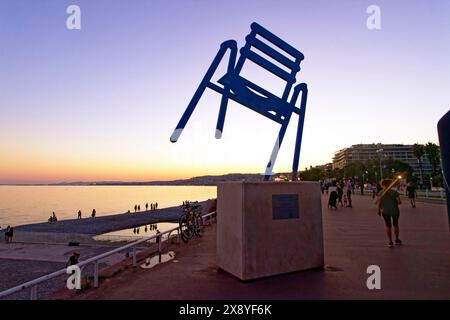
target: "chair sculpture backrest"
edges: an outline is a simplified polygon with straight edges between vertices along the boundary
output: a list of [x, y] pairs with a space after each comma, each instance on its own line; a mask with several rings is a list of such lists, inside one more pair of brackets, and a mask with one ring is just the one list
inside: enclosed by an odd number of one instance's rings
[[[296, 75], [299, 70], [300, 72], [300, 64], [304, 57], [302, 53], [272, 33], [256, 23], [252, 23], [251, 28], [251, 33], [246, 36], [246, 45], [240, 49], [240, 57], [234, 70], [237, 75], [241, 72], [245, 62], [248, 59], [287, 82], [285, 89], [281, 98], [283, 101], [287, 101], [289, 95], [292, 87], [296, 80]], [[267, 59], [267, 58], [251, 49], [254, 48], [286, 67], [290, 72], [287, 71]]]
[[[231, 99], [267, 117], [281, 125], [280, 130], [264, 175], [264, 180], [269, 180], [280, 147], [287, 129], [292, 113], [298, 113], [299, 119], [294, 156], [292, 180], [297, 180], [297, 173], [307, 95], [307, 87], [304, 82], [295, 86], [291, 95], [292, 88], [296, 81], [296, 75], [300, 69], [300, 64], [304, 57], [302, 53], [272, 33], [256, 23], [252, 23], [250, 33], [246, 38], [246, 44], [240, 50], [240, 56], [237, 62], [237, 43], [233, 40], [229, 40], [222, 43], [219, 50], [185, 111], [170, 138], [171, 143], [177, 141], [206, 88], [211, 89], [222, 95], [219, 113], [216, 128], [216, 137], [221, 139], [228, 102]], [[280, 97], [250, 81], [240, 74], [247, 59], [285, 81], [286, 85]], [[222, 87], [211, 81], [214, 74], [227, 51], [230, 51], [227, 72], [218, 82], [224, 86]], [[302, 93], [300, 108], [295, 105], [300, 93]]]

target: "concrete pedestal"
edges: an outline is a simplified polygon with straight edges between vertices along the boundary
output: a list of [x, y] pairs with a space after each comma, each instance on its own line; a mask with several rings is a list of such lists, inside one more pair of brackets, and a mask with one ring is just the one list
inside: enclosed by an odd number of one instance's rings
[[257, 183], [235, 182], [227, 182], [218, 185], [217, 216], [217, 262], [219, 267], [242, 280], [249, 280], [274, 275], [319, 267], [324, 265], [324, 257], [320, 185], [315, 182], [265, 182]]

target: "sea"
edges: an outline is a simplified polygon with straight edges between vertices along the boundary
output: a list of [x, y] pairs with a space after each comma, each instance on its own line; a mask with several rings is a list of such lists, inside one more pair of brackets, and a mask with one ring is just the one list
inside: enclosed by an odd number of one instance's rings
[[145, 210], [145, 204], [158, 203], [158, 208], [170, 207], [180, 205], [184, 200], [199, 201], [216, 198], [216, 186], [210, 186], [8, 186], [2, 185], [0, 189], [0, 228], [4, 229], [7, 225], [15, 226], [34, 223], [46, 222], [54, 211], [59, 220], [66, 219], [76, 219], [79, 209], [82, 213], [82, 217], [89, 217], [94, 208], [97, 216], [109, 215], [123, 213], [129, 210], [133, 213], [135, 205], [140, 205], [141, 211]]

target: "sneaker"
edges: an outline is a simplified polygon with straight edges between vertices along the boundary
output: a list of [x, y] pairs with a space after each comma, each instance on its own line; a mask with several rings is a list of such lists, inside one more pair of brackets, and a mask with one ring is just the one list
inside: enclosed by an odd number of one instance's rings
[[392, 248], [394, 246], [393, 242], [389, 242], [388, 245], [389, 248]]
[[402, 245], [402, 241], [399, 239], [397, 240], [395, 240], [395, 245], [399, 246]]

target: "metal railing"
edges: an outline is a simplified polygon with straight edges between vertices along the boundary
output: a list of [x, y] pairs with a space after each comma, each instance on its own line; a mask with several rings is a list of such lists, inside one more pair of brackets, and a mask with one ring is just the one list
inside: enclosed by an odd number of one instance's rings
[[[416, 195], [417, 199], [431, 199], [442, 200], [446, 199], [446, 195], [444, 190], [431, 191], [427, 189], [423, 190], [418, 190], [416, 191]], [[364, 195], [372, 195], [372, 190], [370, 190], [364, 189]], [[359, 189], [355, 189], [354, 194], [357, 195], [361, 195], [361, 193]], [[408, 196], [405, 194], [405, 190], [399, 191], [399, 193], [403, 196]]]
[[[132, 249], [132, 263], [135, 268], [137, 265], [137, 246], [149, 241], [159, 238], [158, 245], [158, 251], [161, 252], [163, 239], [163, 235], [167, 235], [167, 242], [170, 240], [172, 233], [177, 232], [178, 243], [182, 242], [181, 241], [180, 227], [176, 227], [154, 235], [153, 236], [144, 238], [137, 241], [115, 249], [93, 257], [83, 261], [77, 264], [81, 271], [88, 265], [94, 264], [94, 287], [98, 287], [99, 283], [99, 261], [110, 256], [127, 250]], [[4, 291], [0, 292], [0, 298], [3, 298], [26, 289], [30, 288], [30, 300], [37, 300], [38, 296], [38, 285], [42, 283], [60, 276], [67, 274], [67, 269], [65, 268], [49, 274], [27, 282]], [[203, 221], [207, 218], [209, 218], [209, 224], [212, 224], [212, 220], [216, 213], [215, 211], [202, 216]]]

